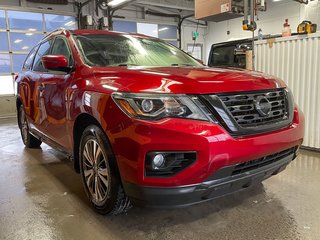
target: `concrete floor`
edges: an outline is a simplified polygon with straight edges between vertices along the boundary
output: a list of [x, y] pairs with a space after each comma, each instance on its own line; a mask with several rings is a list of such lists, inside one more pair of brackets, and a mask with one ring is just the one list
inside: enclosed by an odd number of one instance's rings
[[41, 149], [24, 149], [15, 120], [0, 120], [0, 239], [30, 239], [34, 240], [59, 239], [110, 239], [114, 240], [119, 239], [133, 240], [148, 239], [253, 239], [309, 239], [316, 240], [320, 239], [320, 154], [305, 151], [282, 173], [253, 188], [206, 203], [183, 209], [165, 210], [145, 209], [136, 207], [130, 210], [127, 215], [112, 217], [101, 216], [92, 211], [83, 192], [79, 175], [74, 172], [70, 164], [62, 154], [43, 144]]

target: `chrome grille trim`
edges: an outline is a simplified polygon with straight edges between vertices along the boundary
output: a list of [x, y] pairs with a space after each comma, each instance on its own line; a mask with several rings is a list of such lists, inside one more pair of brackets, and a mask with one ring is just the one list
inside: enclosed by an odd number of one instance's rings
[[[256, 91], [244, 92], [220, 93], [207, 95], [203, 95], [199, 98], [210, 111], [218, 122], [223, 127], [234, 137], [251, 135], [278, 130], [289, 126], [293, 122], [294, 104], [293, 97], [290, 91], [286, 88], [280, 88], [276, 89], [272, 89]], [[258, 96], [261, 100], [261, 96], [267, 99], [270, 104], [270, 111], [268, 115], [264, 116], [259, 112], [254, 103], [254, 102]]]
[[[242, 127], [253, 127], [261, 125], [272, 124], [273, 122], [282, 121], [288, 118], [287, 105], [285, 94], [283, 89], [279, 90], [276, 90], [257, 93], [245, 93], [241, 94], [237, 93], [236, 95], [231, 94], [223, 95], [218, 95], [232, 115], [236, 122]], [[270, 102], [271, 106], [271, 110], [268, 116], [260, 116], [255, 108], [254, 104], [255, 100], [258, 96], [262, 96], [266, 98]]]

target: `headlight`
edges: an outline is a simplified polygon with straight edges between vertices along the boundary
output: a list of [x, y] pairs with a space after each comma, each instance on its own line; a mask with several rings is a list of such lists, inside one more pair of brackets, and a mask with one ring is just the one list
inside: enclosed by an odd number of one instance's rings
[[161, 94], [127, 93], [119, 93], [117, 92], [112, 94], [112, 97], [121, 110], [131, 117], [147, 120], [157, 120], [169, 117], [175, 118], [198, 119], [196, 120], [212, 121], [213, 119], [212, 114], [207, 111], [205, 106], [199, 101], [198, 97], [194, 96], [179, 95]]

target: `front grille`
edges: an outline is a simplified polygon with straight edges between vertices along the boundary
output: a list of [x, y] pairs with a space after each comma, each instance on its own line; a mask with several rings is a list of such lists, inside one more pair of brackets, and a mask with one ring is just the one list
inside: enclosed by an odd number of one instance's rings
[[[284, 89], [278, 90], [269, 90], [261, 92], [239, 93], [235, 93], [219, 95], [218, 96], [225, 105], [233, 117], [236, 122], [243, 128], [254, 127], [271, 124], [288, 119], [288, 108], [286, 99], [286, 95]], [[271, 110], [266, 116], [262, 116], [257, 110], [255, 104], [256, 99], [260, 97], [264, 97], [268, 100], [271, 105]]]
[[292, 154], [294, 154], [295, 150], [294, 146], [293, 148], [288, 149], [281, 152], [280, 152], [264, 157], [254, 160], [242, 163], [235, 166], [233, 171], [232, 172], [232, 176], [260, 168], [261, 167], [274, 163]]

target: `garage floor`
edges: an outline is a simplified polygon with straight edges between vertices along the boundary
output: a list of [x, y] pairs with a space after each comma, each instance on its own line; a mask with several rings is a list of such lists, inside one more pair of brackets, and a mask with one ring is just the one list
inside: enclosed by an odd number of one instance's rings
[[135, 208], [131, 209], [128, 214], [115, 217], [106, 217], [98, 215], [91, 210], [83, 193], [79, 175], [73, 171], [71, 165], [62, 154], [45, 145], [40, 149], [24, 149], [15, 120], [0, 120], [0, 239], [39, 239], [43, 240], [50, 239], [110, 239], [114, 240], [119, 239], [233, 239], [291, 239], [320, 239], [320, 154], [305, 151], [282, 173], [253, 188], [206, 203], [184, 209], [162, 210]]

